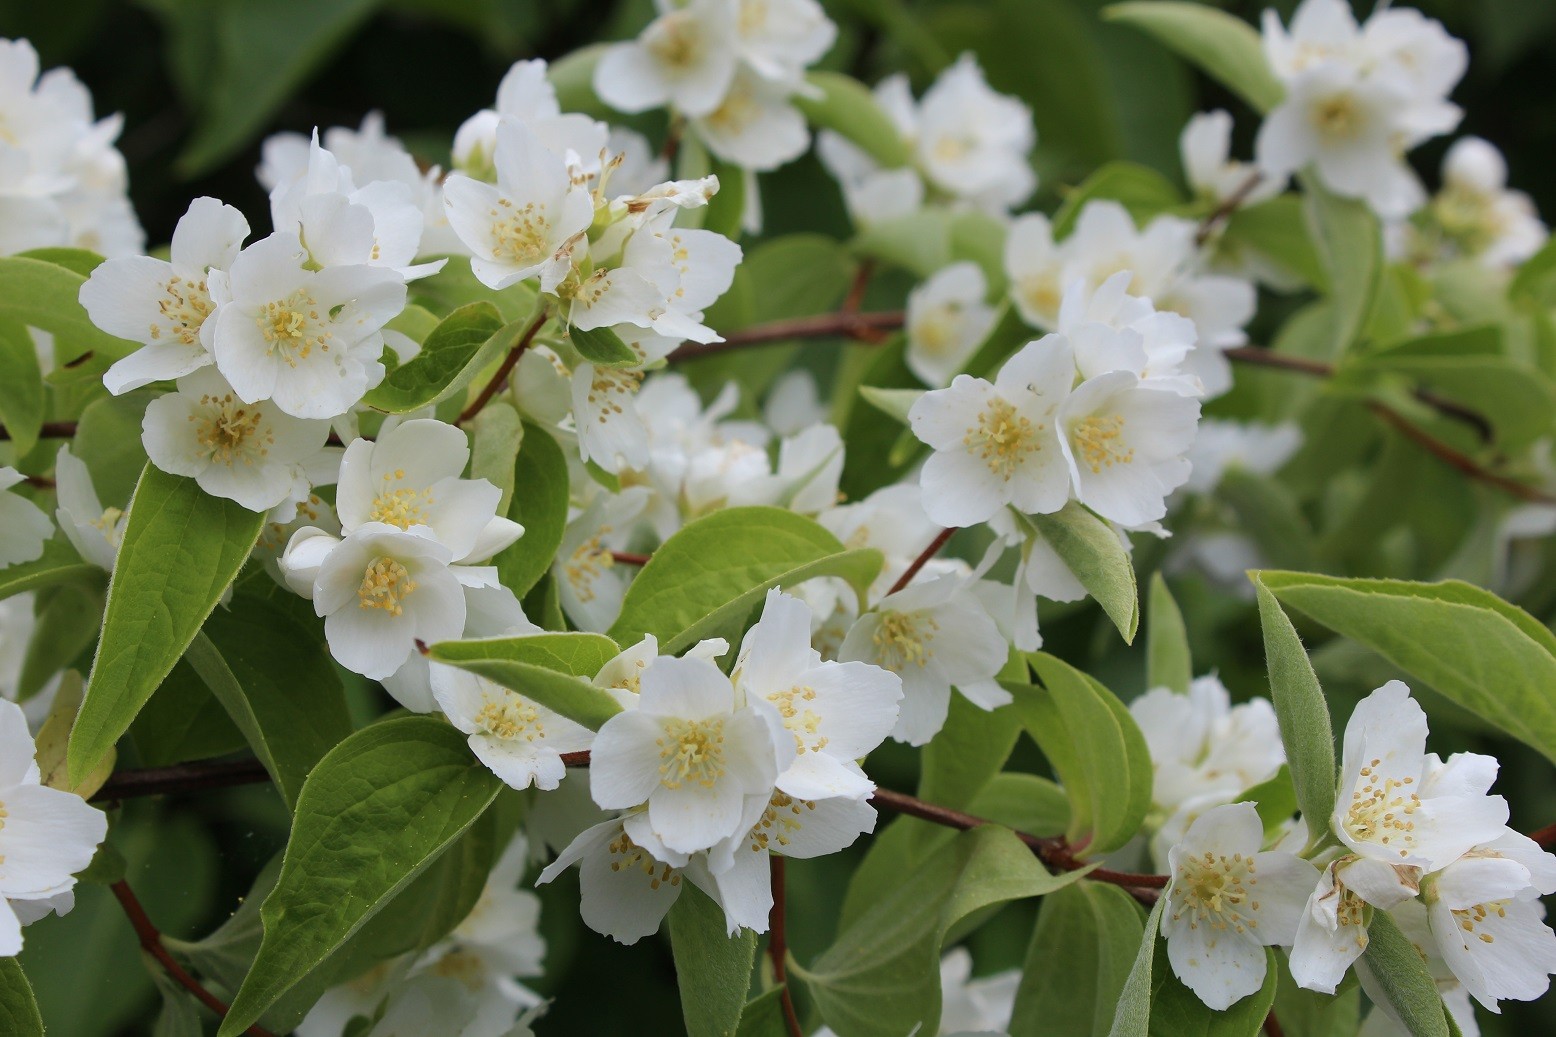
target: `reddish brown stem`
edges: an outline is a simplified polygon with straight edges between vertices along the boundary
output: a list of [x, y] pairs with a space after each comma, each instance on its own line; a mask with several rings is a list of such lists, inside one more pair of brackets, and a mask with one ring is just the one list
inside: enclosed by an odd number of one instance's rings
[[1264, 1021], [1263, 1028], [1268, 1037], [1284, 1037], [1283, 1030], [1273, 1011], [1270, 1011], [1267, 1015]]
[[669, 356], [672, 362], [687, 360], [747, 347], [785, 342], [789, 340], [840, 337], [875, 343], [878, 333], [901, 328], [905, 319], [902, 310], [866, 313], [839, 312], [782, 320], [756, 325], [728, 334], [723, 341], [704, 344], [686, 343]]
[[780, 987], [780, 1001], [791, 1037], [804, 1037], [788, 984], [786, 970], [787, 945], [786, 940], [786, 891], [785, 858], [775, 854], [770, 857], [770, 876], [772, 900], [769, 922], [768, 952], [772, 963], [775, 981]]
[[[77, 428], [77, 423], [72, 421], [63, 421], [59, 422], [46, 422], [42, 424], [39, 433], [39, 438], [70, 438], [75, 435]], [[0, 441], [7, 441], [12, 438], [10, 433], [4, 426], [0, 424]]]
[[650, 560], [651, 556], [647, 554], [613, 550], [609, 552], [613, 560], [617, 563], [640, 566], [646, 565]]
[[860, 261], [846, 297], [840, 308], [840, 312], [847, 314], [857, 314], [860, 310], [866, 293], [875, 271], [875, 261], [867, 257]]
[[[143, 950], [156, 959], [170, 977], [186, 989], [203, 1004], [221, 1017], [227, 1016], [229, 1006], [210, 992], [172, 957], [162, 942], [161, 935], [126, 882], [121, 879], [110, 887], [125, 913]], [[254, 1024], [244, 1031], [252, 1037], [274, 1037], [272, 1033]]]
[[1556, 504], [1556, 497], [1538, 488], [1490, 471], [1468, 455], [1417, 426], [1389, 406], [1377, 401], [1371, 401], [1367, 405], [1372, 412], [1397, 431], [1428, 452], [1472, 480], [1491, 486], [1524, 501], [1546, 504]]
[[90, 797], [93, 802], [107, 802], [160, 794], [203, 791], [226, 787], [268, 781], [270, 776], [258, 759], [236, 760], [201, 760], [171, 766], [120, 771], [112, 775], [104, 785]]
[[908, 586], [924, 565], [936, 555], [956, 531], [956, 527], [949, 527], [940, 531], [927, 547], [915, 559], [891, 587], [887, 594], [894, 594]]
[[1195, 240], [1196, 245], [1203, 245], [1221, 223], [1230, 218], [1247, 200], [1263, 179], [1262, 171], [1254, 170], [1220, 205], [1217, 209], [1204, 218], [1196, 231]]
[[1529, 838], [1537, 844], [1544, 848], [1548, 848], [1556, 843], [1556, 824], [1550, 824], [1528, 834]]
[[506, 383], [514, 368], [532, 343], [534, 338], [549, 317], [549, 311], [543, 307], [524, 330], [516, 343], [510, 350], [493, 376], [476, 397], [461, 413], [456, 420], [456, 424], [463, 425], [475, 417]]

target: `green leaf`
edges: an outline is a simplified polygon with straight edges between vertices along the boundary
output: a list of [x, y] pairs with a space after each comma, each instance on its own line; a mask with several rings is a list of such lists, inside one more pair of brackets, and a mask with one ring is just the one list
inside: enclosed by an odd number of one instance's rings
[[781, 1001], [784, 987], [776, 987], [751, 1000], [743, 1010], [735, 1037], [790, 1037]]
[[418, 355], [388, 374], [382, 383], [366, 394], [364, 401], [367, 405], [391, 413], [407, 413], [448, 399], [465, 388], [482, 368], [514, 344], [527, 326], [527, 320], [505, 323], [495, 304], [483, 301], [469, 303], [453, 311], [428, 334]]
[[1071, 501], [1057, 513], [1043, 515], [1018, 515], [1018, 520], [1045, 539], [1092, 597], [1101, 605], [1127, 643], [1132, 643], [1139, 624], [1138, 592], [1133, 566], [1124, 545], [1109, 525], [1076, 501]]
[[237, 1035], [351, 937], [458, 839], [494, 801], [503, 784], [471, 755], [461, 732], [431, 717], [413, 716], [383, 720], [359, 731], [329, 752], [309, 775], [302, 789], [278, 882], [261, 907], [264, 935], [259, 952], [219, 1031], [222, 1037]]
[[[1264, 580], [1266, 573], [1254, 577], [1273, 703], [1297, 799], [1303, 815], [1311, 819], [1328, 819], [1334, 810], [1337, 778], [1334, 739], [1326, 699], [1298, 635]], [[1314, 824], [1315, 836], [1324, 829], [1321, 824]]]
[[74, 357], [92, 351], [98, 361], [110, 362], [129, 354], [137, 345], [101, 331], [93, 324], [78, 300], [80, 288], [86, 277], [68, 267], [40, 259], [12, 256], [0, 258], [0, 317], [8, 323], [41, 328], [55, 336], [57, 356]]
[[467, 423], [471, 443], [470, 478], [487, 480], [500, 489], [501, 495], [497, 507], [499, 513], [506, 513], [511, 506], [516, 480], [516, 460], [523, 441], [523, 425], [517, 409], [506, 401], [494, 400], [489, 402]]
[[203, 6], [202, 0], [177, 0], [169, 5], [167, 22], [174, 36], [197, 34], [183, 41], [183, 46], [208, 51], [204, 96], [193, 99], [200, 104], [197, 128], [176, 166], [184, 176], [191, 177], [211, 170], [262, 130], [282, 103], [298, 89], [378, 6], [381, 0], [230, 0], [213, 8], [214, 17], [199, 18], [187, 13], [186, 8]]
[[295, 804], [308, 773], [328, 751], [351, 734], [352, 726], [340, 680], [324, 647], [282, 609], [258, 599], [240, 596], [229, 609], [216, 610], [190, 645], [185, 657], [228, 713], [266, 769], [289, 807]]
[[145, 409], [158, 393], [144, 388], [118, 397], [102, 396], [87, 405], [82, 412], [71, 447], [72, 452], [86, 465], [101, 503], [126, 508], [148, 458], [141, 441]]
[[1157, 948], [1156, 981], [1151, 999], [1149, 1032], [1156, 1037], [1259, 1037], [1276, 995], [1279, 979], [1279, 971], [1274, 950], [1265, 949], [1267, 969], [1264, 982], [1258, 991], [1239, 1000], [1222, 1012], [1211, 1009], [1176, 977], [1166, 959], [1165, 942]]
[[1152, 578], [1149, 591], [1147, 643], [1147, 686], [1151, 688], [1164, 687], [1181, 694], [1187, 694], [1193, 676], [1191, 656], [1183, 617], [1161, 573], [1157, 572]]
[[18, 253], [21, 257], [47, 262], [64, 267], [87, 279], [94, 271], [106, 258], [98, 253], [87, 249], [64, 247], [43, 247]]
[[1151, 2], [1131, 2], [1112, 5], [1103, 11], [1105, 19], [1131, 25], [1149, 33], [1191, 63], [1247, 101], [1258, 112], [1263, 115], [1279, 104], [1284, 95], [1284, 89], [1266, 62], [1259, 33], [1238, 17], [1199, 3], [1155, 1]]
[[186, 656], [180, 660], [137, 716], [129, 731], [140, 760], [146, 766], [159, 767], [236, 752], [246, 744], [246, 739], [200, 677], [195, 673]]
[[586, 330], [571, 326], [568, 333], [571, 343], [585, 360], [597, 366], [614, 367], [638, 366], [643, 360], [610, 326]]
[[0, 958], [0, 1031], [10, 1037], [43, 1037], [44, 1027], [31, 987], [18, 960], [12, 958]]
[[1267, 837], [1278, 837], [1284, 825], [1298, 813], [1300, 808], [1289, 766], [1283, 763], [1274, 776], [1246, 790], [1238, 796], [1236, 802], [1249, 802], [1254, 803]]
[[875, 99], [870, 90], [856, 80], [840, 73], [818, 70], [806, 74], [806, 83], [820, 93], [819, 98], [798, 92], [791, 99], [813, 126], [834, 131], [862, 149], [881, 165], [889, 168], [907, 165], [910, 160], [909, 149], [896, 124]]
[[204, 1037], [204, 1029], [201, 1018], [201, 1009], [190, 993], [175, 983], [163, 969], [153, 970], [152, 976], [163, 1001], [151, 1037]]
[[1114, 885], [1081, 882], [1049, 894], [1044, 900], [1026, 954], [1009, 1029], [1016, 1034], [1041, 1034], [1045, 1037], [1088, 1037], [1105, 1032], [1111, 1023], [1144, 932], [1143, 914], [1130, 895]]
[[913, 405], [926, 394], [924, 389], [895, 389], [861, 385], [857, 391], [863, 398], [878, 410], [903, 425], [908, 425], [908, 414]]
[[733, 938], [727, 935], [723, 909], [699, 889], [687, 883], [668, 914], [670, 942], [688, 1037], [727, 1037], [737, 1032], [746, 1002], [756, 950], [756, 932], [741, 928]]
[[1551, 435], [1556, 405], [1556, 382], [1535, 367], [1499, 356], [1429, 356], [1404, 354], [1391, 350], [1359, 356], [1345, 366], [1348, 371], [1402, 376], [1483, 416], [1492, 426], [1497, 446], [1507, 453], [1522, 451], [1544, 436]]
[[490, 679], [594, 731], [622, 708], [612, 696], [589, 681], [619, 650], [615, 642], [600, 634], [576, 632], [441, 642], [428, 647], [430, 659], [460, 668]]
[[847, 550], [831, 533], [812, 520], [778, 508], [758, 506], [722, 509], [688, 524], [660, 545], [627, 590], [621, 614], [609, 633], [618, 644], [634, 645], [648, 633], [657, 635], [662, 654], [676, 654], [720, 630], [729, 630], [758, 605], [770, 588], [792, 586], [820, 575], [841, 577], [855, 589], [862, 607], [870, 584], [879, 573], [883, 557], [873, 549]]
[[[953, 694], [945, 725], [922, 750], [918, 795], [922, 800], [955, 809], [968, 809], [973, 800], [999, 773], [1018, 739], [1022, 726], [1017, 710], [1006, 708], [984, 710], [959, 694]], [[916, 830], [925, 838], [933, 830], [927, 825]], [[1005, 818], [994, 818], [1008, 824]]]
[[850, 1037], [901, 1037], [919, 1027], [934, 1033], [942, 1009], [938, 966], [945, 932], [973, 913], [1011, 900], [1044, 895], [1077, 880], [1079, 872], [1049, 875], [1028, 847], [1006, 829], [987, 825], [959, 835], [915, 869], [908, 881], [860, 915], [808, 969], [792, 969], [804, 979], [823, 1018], [831, 1028]]
[[951, 246], [954, 221], [951, 213], [941, 207], [925, 207], [911, 213], [874, 221], [859, 230], [853, 243], [858, 253], [901, 267], [919, 278], [926, 278], [951, 262]]
[[94, 565], [81, 560], [69, 543], [60, 535], [44, 543], [43, 554], [32, 562], [16, 564], [0, 568], [0, 599], [40, 588], [72, 581], [99, 581], [103, 572]]
[[1072, 815], [1069, 837], [1073, 843], [1090, 831], [1087, 853], [1101, 856], [1124, 845], [1138, 833], [1151, 801], [1152, 766], [1144, 738], [1127, 709], [1109, 690], [1059, 659], [1041, 652], [1027, 656], [1043, 686], [1006, 685], [1015, 697], [1015, 705], [1029, 734], [1044, 752], [1071, 799]]
[[1318, 255], [1328, 275], [1329, 294], [1334, 304], [1331, 357], [1343, 355], [1360, 338], [1377, 293], [1383, 267], [1382, 232], [1377, 218], [1363, 201], [1336, 196], [1317, 182], [1316, 178], [1309, 177], [1304, 180], [1308, 226]]
[[1122, 204], [1138, 224], [1145, 224], [1158, 215], [1184, 203], [1177, 188], [1159, 172], [1146, 166], [1126, 161], [1114, 161], [1101, 166], [1066, 196], [1053, 218], [1053, 236], [1060, 241], [1071, 233], [1081, 211], [1088, 202], [1095, 200], [1112, 200]]
[[1108, 1037], [1148, 1037], [1151, 1012], [1152, 974], [1161, 917], [1167, 900], [1161, 896], [1146, 919], [1140, 945], [1120, 995]]
[[29, 453], [36, 444], [43, 420], [45, 399], [42, 373], [32, 336], [25, 325], [8, 320], [0, 320], [0, 420], [13, 444], [17, 458]]
[[1294, 572], [1260, 572], [1259, 580], [1283, 605], [1299, 610], [1325, 626], [1376, 651], [1403, 671], [1555, 761], [1556, 753], [1556, 636], [1524, 611], [1475, 586], [1457, 581], [1426, 583], [1371, 579], [1341, 579]]
[[569, 473], [566, 458], [553, 436], [541, 428], [526, 422], [523, 426], [523, 439], [515, 464], [512, 480], [515, 491], [508, 505], [507, 516], [525, 527], [523, 536], [497, 555], [492, 562], [497, 568], [500, 582], [521, 598], [545, 575], [555, 558], [565, 532], [570, 495]]
[[100, 629], [104, 605], [103, 589], [96, 581], [66, 583], [39, 593], [36, 623], [16, 684], [16, 701], [24, 702], [43, 689], [50, 679], [70, 665], [94, 642]]
[[1285, 194], [1251, 206], [1240, 207], [1228, 220], [1216, 248], [1232, 261], [1251, 249], [1303, 282], [1326, 291], [1329, 286], [1328, 275], [1317, 254], [1306, 220], [1304, 202], [1299, 195]]
[[206, 495], [192, 479], [169, 475], [148, 464], [133, 495], [123, 541], [110, 583], [103, 627], [83, 705], [72, 732], [68, 753], [70, 780], [77, 781], [107, 754], [187, 648], [251, 552], [265, 518], [232, 501]]
[[1270, 476], [1256, 474], [1240, 466], [1232, 465], [1227, 468], [1215, 490], [1215, 496], [1231, 508], [1241, 530], [1254, 540], [1264, 556], [1274, 564], [1299, 569], [1312, 567], [1314, 561], [1315, 547], [1313, 531], [1295, 496], [1285, 484]]
[[1377, 986], [1412, 1037], [1449, 1037], [1450, 1031], [1444, 1004], [1422, 954], [1386, 912], [1373, 910], [1367, 933], [1367, 944], [1363, 956]]
[[1360, 989], [1352, 981], [1341, 987], [1335, 996], [1299, 988], [1291, 976], [1285, 955], [1276, 955], [1281, 975], [1273, 1011], [1286, 1037], [1356, 1037], [1360, 1024]]

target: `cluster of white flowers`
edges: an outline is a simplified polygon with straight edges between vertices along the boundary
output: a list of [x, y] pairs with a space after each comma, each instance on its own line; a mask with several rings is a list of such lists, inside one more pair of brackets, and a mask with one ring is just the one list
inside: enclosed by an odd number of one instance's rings
[[817, 155], [840, 184], [851, 217], [861, 226], [911, 214], [930, 204], [944, 204], [956, 208], [974, 208], [1002, 218], [1029, 198], [1038, 182], [1028, 158], [1036, 139], [1030, 110], [1018, 99], [992, 91], [973, 55], [965, 54], [940, 75], [919, 101], [914, 100], [906, 75], [890, 75], [875, 86], [874, 98], [894, 123], [911, 158], [911, 165], [884, 169], [867, 152], [839, 134], [827, 130], [818, 135]]
[[1441, 24], [1409, 8], [1380, 8], [1359, 26], [1346, 0], [1303, 0], [1287, 29], [1272, 10], [1264, 18], [1264, 48], [1270, 67], [1284, 85], [1285, 97], [1263, 122], [1255, 145], [1260, 167], [1281, 180], [1311, 164], [1330, 191], [1364, 200], [1385, 219], [1405, 218], [1424, 202], [1424, 190], [1403, 155], [1424, 141], [1454, 130], [1463, 112], [1446, 98], [1466, 70], [1468, 55], [1463, 43], [1448, 35]]
[[660, 0], [658, 17], [634, 40], [607, 47], [596, 65], [592, 84], [599, 97], [618, 111], [633, 113], [669, 107], [716, 157], [750, 172], [772, 170], [800, 156], [811, 143], [806, 120], [792, 102], [794, 95], [812, 92], [805, 79], [805, 70], [831, 48], [837, 29], [816, 0], [695, 0], [682, 4]]
[[1411, 220], [1388, 225], [1385, 240], [1391, 256], [1423, 264], [1442, 258], [1467, 258], [1491, 270], [1512, 270], [1536, 253], [1547, 240], [1548, 232], [1528, 194], [1507, 187], [1508, 170], [1503, 156], [1493, 144], [1479, 137], [1462, 137], [1448, 150], [1442, 165], [1442, 187]]
[[47, 247], [70, 247], [90, 250], [108, 256], [134, 255], [144, 247], [144, 234], [127, 196], [127, 177], [124, 159], [114, 146], [123, 124], [118, 115], [96, 121], [91, 94], [69, 69], [59, 68], [40, 75], [39, 55], [28, 40], [0, 39], [0, 182], [0, 256]]
[[[541, 906], [536, 894], [516, 888], [525, 876], [530, 861], [528, 841], [522, 833], [513, 838], [492, 869], [478, 902], [454, 930], [427, 950], [381, 961], [361, 976], [326, 991], [297, 1028], [298, 1037], [342, 1037], [347, 1033], [373, 1037], [436, 1033], [448, 1037], [530, 1037], [528, 1023], [544, 1011], [542, 999], [518, 980], [542, 975], [546, 944], [538, 929]], [[366, 1030], [352, 1029], [353, 1019], [373, 1022]]]
[[[1468, 752], [1442, 759], [1426, 751], [1427, 721], [1404, 684], [1392, 680], [1359, 703], [1345, 730], [1337, 806], [1321, 829], [1310, 832], [1308, 818], [1282, 826], [1272, 847], [1253, 803], [1226, 802], [1272, 774], [1281, 762], [1273, 713], [1262, 699], [1227, 711], [1224, 690], [1214, 695], [1202, 678], [1187, 699], [1154, 690], [1132, 707], [1148, 737], [1156, 767], [1158, 803], [1168, 807], [1184, 789], [1192, 796], [1175, 804], [1193, 818], [1184, 830], [1164, 825], [1170, 881], [1162, 926], [1174, 972], [1212, 1008], [1223, 1009], [1258, 989], [1265, 976], [1264, 946], [1289, 946], [1291, 974], [1302, 987], [1331, 994], [1368, 945], [1367, 930], [1373, 911], [1389, 911], [1428, 959], [1457, 1021], [1467, 1034], [1476, 1032], [1468, 997], [1497, 1012], [1499, 1000], [1531, 1000], [1543, 995], [1556, 968], [1556, 936], [1545, 924], [1540, 895], [1556, 891], [1556, 858], [1507, 826], [1507, 803], [1488, 793], [1497, 773], [1496, 759]], [[1373, 992], [1376, 983], [1367, 968], [1357, 968], [1363, 986]], [[1386, 1016], [1388, 1001], [1381, 994], [1372, 998]]]
[[620, 813], [580, 833], [540, 877], [546, 883], [574, 864], [580, 867], [583, 920], [597, 931], [628, 944], [654, 932], [680, 892], [684, 877], [722, 905], [730, 933], [741, 927], [765, 933], [772, 904], [768, 855], [806, 858], [836, 852], [874, 828], [876, 814], [868, 800], [875, 786], [856, 762], [878, 747], [896, 723], [902, 685], [894, 674], [860, 662], [826, 662], [811, 646], [811, 611], [804, 602], [775, 590], [769, 593], [760, 619], [747, 633], [729, 676], [713, 662], [730, 648], [724, 641], [705, 641], [680, 658], [659, 655], [652, 640], [596, 681], [610, 680], [622, 709], [594, 735], [589, 790], [598, 807]]

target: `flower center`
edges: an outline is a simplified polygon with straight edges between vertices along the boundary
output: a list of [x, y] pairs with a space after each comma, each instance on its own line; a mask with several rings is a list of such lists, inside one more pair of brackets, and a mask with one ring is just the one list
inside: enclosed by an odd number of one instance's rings
[[505, 741], [520, 739], [530, 743], [546, 737], [538, 710], [517, 694], [506, 691], [501, 699], [484, 698], [482, 707], [474, 720], [490, 734]]
[[394, 617], [403, 614], [403, 604], [417, 587], [406, 567], [394, 559], [384, 556], [375, 557], [366, 570], [358, 591], [359, 607], [366, 609], [383, 609]]
[[607, 423], [613, 415], [623, 414], [623, 403], [636, 392], [643, 378], [642, 372], [602, 367], [596, 367], [586, 397], [589, 410], [597, 416], [596, 420], [601, 424]]
[[614, 566], [615, 560], [609, 549], [602, 546], [603, 537], [613, 529], [607, 525], [599, 528], [597, 532], [575, 549], [563, 565], [563, 572], [581, 602], [591, 602], [595, 597], [592, 584], [600, 574]]
[[931, 355], [942, 356], [950, 352], [956, 343], [955, 326], [956, 312], [950, 307], [939, 307], [923, 318], [915, 329], [915, 337], [922, 348]]
[[473, 992], [479, 992], [484, 988], [487, 974], [486, 966], [480, 956], [468, 950], [460, 948], [452, 950], [437, 961], [430, 971], [436, 975], [454, 980]]
[[1174, 882], [1174, 921], [1188, 915], [1190, 929], [1196, 929], [1202, 924], [1219, 931], [1229, 930], [1242, 934], [1257, 928], [1258, 921], [1245, 913], [1259, 910], [1259, 902], [1252, 899], [1256, 868], [1253, 858], [1239, 853], [1228, 856], [1207, 851], [1182, 862]]
[[109, 543], [117, 543], [118, 535], [115, 527], [123, 514], [122, 510], [116, 507], [107, 507], [99, 518], [90, 524], [98, 529]]
[[295, 369], [298, 361], [307, 359], [316, 346], [321, 352], [328, 352], [331, 332], [319, 326], [321, 314], [314, 299], [304, 290], [299, 290], [284, 299], [271, 301], [262, 305], [256, 317], [256, 324], [271, 353], [279, 351], [287, 364]]
[[196, 440], [212, 461], [231, 468], [236, 460], [246, 465], [254, 464], [256, 456], [264, 458], [274, 441], [273, 429], [263, 423], [261, 412], [244, 405], [230, 392], [219, 396], [203, 394], [199, 401], [200, 415], [191, 414], [189, 420], [196, 424]]
[[929, 647], [939, 627], [932, 617], [918, 613], [887, 612], [882, 614], [880, 624], [872, 638], [883, 666], [897, 673], [907, 666], [923, 668], [934, 653]]
[[[168, 324], [172, 325], [172, 334], [185, 345], [193, 346], [199, 344], [199, 330], [214, 308], [204, 280], [197, 282], [173, 276], [164, 286], [164, 296], [158, 303], [159, 310]], [[150, 328], [150, 335], [153, 340], [160, 339], [162, 328], [154, 323]]]
[[1376, 772], [1382, 761], [1375, 759], [1359, 771], [1364, 784], [1352, 794], [1352, 801], [1342, 823], [1347, 833], [1359, 842], [1377, 843], [1384, 846], [1397, 846], [1399, 857], [1407, 857], [1415, 844], [1413, 814], [1420, 805], [1419, 795], [1401, 792], [1415, 781], [1410, 776], [1402, 779], [1384, 778]]
[[1134, 451], [1120, 442], [1125, 424], [1122, 415], [1109, 416], [1089, 416], [1076, 423], [1072, 430], [1072, 436], [1084, 464], [1095, 474], [1116, 463], [1127, 464], [1134, 460]]
[[688, 72], [699, 62], [704, 49], [703, 35], [694, 15], [685, 11], [676, 11], [661, 19], [657, 27], [646, 34], [645, 44], [652, 55], [661, 63], [680, 72]]
[[518, 209], [508, 198], [498, 198], [498, 208], [489, 210], [489, 215], [494, 219], [491, 255], [494, 260], [505, 259], [522, 266], [534, 265], [544, 260], [550, 252], [550, 226], [543, 207], [529, 201]]
[[650, 876], [650, 887], [656, 890], [666, 881], [672, 886], [678, 886], [682, 880], [680, 872], [660, 862], [634, 842], [623, 830], [617, 837], [608, 844], [608, 851], [612, 857], [610, 869], [614, 872], [635, 868]]
[[1024, 278], [1018, 282], [1017, 289], [1032, 310], [1051, 319], [1053, 314], [1057, 311], [1061, 298], [1056, 271], [1050, 271]]
[[656, 741], [660, 751], [660, 772], [662, 785], [670, 789], [678, 789], [688, 780], [710, 789], [725, 772], [723, 727], [724, 721], [720, 716], [701, 720], [671, 719], [664, 722], [664, 736]]
[[1008, 481], [1027, 456], [1041, 449], [1036, 435], [1046, 427], [1040, 423], [1035, 425], [1028, 419], [1018, 415], [1013, 404], [1001, 398], [993, 398], [978, 416], [977, 425], [969, 429], [964, 437], [964, 446], [977, 453], [993, 473]]
[[[428, 524], [425, 510], [434, 503], [430, 490], [387, 486], [374, 499], [369, 516], [370, 520], [393, 525], [403, 530], [417, 524]], [[403, 468], [384, 475], [382, 480], [387, 484], [392, 484], [404, 479], [406, 474]]]
[[815, 700], [817, 694], [812, 686], [796, 685], [785, 690], [769, 694], [767, 698], [777, 709], [786, 727], [795, 737], [797, 752], [819, 751], [828, 744], [828, 737], [818, 734], [822, 717], [806, 704]]
[[1337, 94], [1320, 100], [1311, 110], [1311, 119], [1320, 135], [1332, 142], [1355, 136], [1362, 126], [1363, 114], [1350, 94]]
[[748, 128], [760, 115], [761, 110], [754, 98], [742, 91], [730, 92], [721, 105], [707, 117], [707, 122], [716, 129], [730, 136], [738, 135]]

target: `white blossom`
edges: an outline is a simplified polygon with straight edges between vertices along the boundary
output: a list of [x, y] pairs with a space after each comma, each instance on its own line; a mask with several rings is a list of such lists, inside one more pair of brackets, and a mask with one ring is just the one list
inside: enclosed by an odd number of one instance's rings
[[612, 46], [601, 56], [594, 75], [594, 88], [604, 102], [623, 112], [638, 112], [671, 105], [690, 117], [704, 116], [715, 110], [724, 98], [736, 73], [738, 57], [736, 38], [737, 10], [731, 0], [693, 0], [683, 6], [661, 5], [662, 14], [634, 40]]
[[62, 445], [57, 453], [55, 471], [57, 502], [55, 516], [61, 530], [84, 559], [109, 572], [113, 570], [128, 515], [119, 508], [102, 506], [85, 463], [71, 453], [67, 445]]
[[440, 708], [456, 728], [468, 735], [469, 744], [476, 757], [514, 789], [524, 789], [532, 784], [545, 791], [556, 788], [566, 773], [561, 754], [589, 749], [593, 739], [593, 732], [514, 691], [484, 677], [449, 666], [435, 666], [431, 675], [431, 686]]
[[[1233, 120], [1228, 111], [1218, 110], [1194, 114], [1179, 136], [1180, 159], [1189, 185], [1200, 198], [1218, 205], [1239, 197], [1241, 206], [1253, 206], [1280, 193], [1285, 185], [1285, 180], [1265, 174], [1254, 165], [1230, 158]], [[1251, 189], [1247, 185], [1254, 176], [1260, 177]]]
[[995, 309], [986, 303], [987, 283], [981, 268], [971, 262], [960, 262], [942, 269], [910, 293], [907, 300], [905, 330], [907, 339], [906, 364], [919, 379], [934, 389], [947, 385], [955, 374], [961, 371], [994, 325]]
[[51, 537], [54, 528], [46, 513], [30, 500], [11, 491], [11, 488], [23, 482], [25, 477], [13, 467], [0, 466], [0, 567], [34, 561], [42, 556], [45, 542]]

